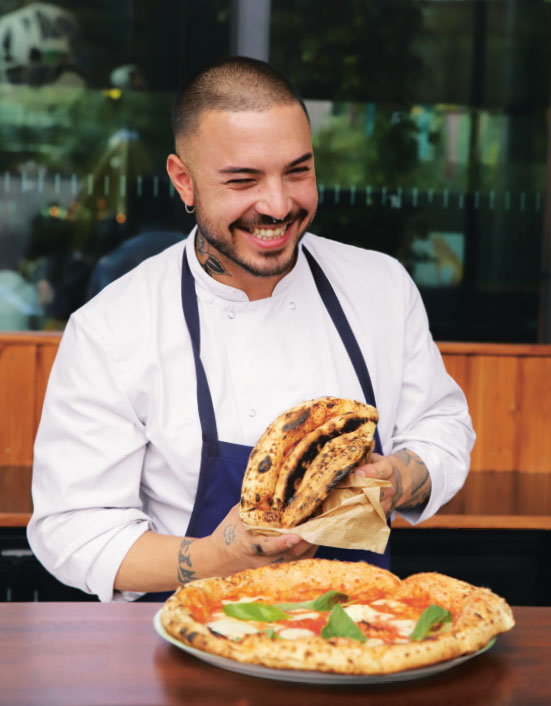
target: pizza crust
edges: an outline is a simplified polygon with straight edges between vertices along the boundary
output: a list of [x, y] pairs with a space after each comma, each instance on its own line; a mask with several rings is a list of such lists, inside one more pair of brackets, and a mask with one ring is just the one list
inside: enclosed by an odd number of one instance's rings
[[[425, 666], [477, 651], [486, 645], [492, 638], [514, 626], [513, 614], [507, 603], [493, 592], [438, 573], [416, 574], [402, 581], [392, 573], [362, 562], [345, 562], [317, 559], [308, 559], [243, 571], [227, 578], [213, 578], [194, 581], [178, 589], [164, 604], [161, 614], [162, 625], [170, 635], [200, 650], [230, 659], [282, 669], [312, 670], [345, 674], [386, 674]], [[369, 603], [379, 599], [427, 598], [429, 604], [436, 603], [454, 613], [454, 621], [450, 630], [422, 640], [396, 644], [370, 645], [342, 637], [326, 639], [315, 635], [294, 640], [272, 639], [263, 633], [247, 635], [238, 642], [215, 634], [206, 626], [212, 607], [226, 598], [263, 596], [270, 603], [311, 600], [331, 589], [359, 597], [359, 601]]]

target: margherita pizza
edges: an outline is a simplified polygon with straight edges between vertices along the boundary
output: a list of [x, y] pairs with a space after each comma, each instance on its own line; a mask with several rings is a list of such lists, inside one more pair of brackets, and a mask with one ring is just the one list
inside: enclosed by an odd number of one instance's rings
[[426, 666], [478, 651], [498, 634], [512, 628], [515, 624], [511, 609], [503, 599], [491, 591], [438, 573], [419, 573], [402, 580], [390, 572], [362, 562], [343, 562], [318, 559], [307, 559], [243, 571], [227, 578], [213, 578], [194, 581], [178, 589], [162, 607], [161, 620], [164, 629], [176, 639], [203, 651], [234, 660], [282, 669], [311, 670], [344, 674], [386, 674]]

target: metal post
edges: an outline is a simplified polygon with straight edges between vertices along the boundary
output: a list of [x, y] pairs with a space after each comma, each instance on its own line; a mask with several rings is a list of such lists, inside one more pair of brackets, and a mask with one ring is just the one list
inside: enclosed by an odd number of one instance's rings
[[543, 224], [541, 277], [540, 298], [539, 332], [538, 343], [551, 343], [551, 108], [548, 113], [547, 146], [546, 173], [545, 200], [545, 208]]
[[271, 0], [233, 0], [232, 25], [232, 53], [237, 55], [246, 56], [266, 61], [269, 61], [270, 41], [270, 28]]

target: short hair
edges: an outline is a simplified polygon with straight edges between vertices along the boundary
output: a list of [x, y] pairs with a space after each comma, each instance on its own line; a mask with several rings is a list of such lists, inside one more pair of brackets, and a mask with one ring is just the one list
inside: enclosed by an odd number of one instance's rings
[[299, 103], [309, 121], [308, 113], [303, 100], [292, 82], [282, 73], [265, 62], [248, 57], [233, 56], [211, 65], [201, 70], [179, 88], [173, 103], [172, 112], [172, 126], [175, 140], [192, 134], [198, 127], [203, 111], [214, 110], [235, 112], [246, 111], [265, 111], [274, 105]]

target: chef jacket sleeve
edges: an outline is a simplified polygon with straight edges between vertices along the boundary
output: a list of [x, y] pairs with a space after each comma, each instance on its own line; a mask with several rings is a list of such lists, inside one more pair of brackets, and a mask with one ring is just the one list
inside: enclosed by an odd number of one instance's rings
[[434, 515], [440, 507], [451, 499], [462, 487], [468, 474], [471, 452], [475, 438], [465, 397], [460, 387], [447, 373], [440, 353], [432, 337], [425, 309], [419, 291], [408, 274], [404, 270], [405, 324], [402, 384], [392, 440], [392, 453], [406, 448], [418, 454], [428, 468], [431, 477], [432, 489], [429, 501], [422, 510], [399, 510], [400, 514], [412, 523], [420, 522]]
[[71, 317], [64, 333], [49, 381], [40, 424], [35, 444], [32, 488], [34, 512], [28, 528], [28, 538], [33, 551], [44, 566], [62, 582], [98, 596], [103, 601], [125, 598], [113, 590], [114, 579], [124, 556], [141, 534], [153, 527], [143, 511], [140, 495], [140, 479], [146, 441], [143, 428], [123, 388], [113, 360], [99, 334], [81, 311]]

